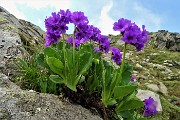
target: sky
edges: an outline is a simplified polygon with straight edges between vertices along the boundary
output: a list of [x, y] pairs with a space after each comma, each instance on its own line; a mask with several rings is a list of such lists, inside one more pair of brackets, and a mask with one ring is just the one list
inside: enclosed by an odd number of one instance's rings
[[[90, 24], [91, 24], [99, 28], [104, 35], [112, 34], [116, 35], [120, 33], [112, 30], [113, 24], [121, 18], [125, 18], [130, 20], [135, 23], [140, 27], [145, 24], [147, 30], [151, 32], [155, 32], [159, 30], [167, 30], [171, 32], [176, 32], [180, 33], [180, 10], [179, 8], [180, 4], [180, 0], [0, 0], [0, 6], [4, 7], [7, 10], [12, 14], [16, 16], [17, 18], [26, 20], [40, 27], [45, 30], [44, 22], [45, 18], [51, 16], [51, 12], [57, 12], [61, 9], [65, 10], [68, 9], [72, 12], [77, 11], [81, 11], [85, 13], [89, 20]], [[73, 28], [70, 24], [69, 28], [68, 33], [72, 33]]]

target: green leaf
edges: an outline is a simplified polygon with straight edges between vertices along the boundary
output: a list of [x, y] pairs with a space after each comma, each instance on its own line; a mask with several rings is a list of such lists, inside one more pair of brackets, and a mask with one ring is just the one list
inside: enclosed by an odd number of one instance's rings
[[80, 63], [79, 70], [79, 75], [80, 75], [86, 72], [92, 64], [92, 58], [93, 60], [92, 54], [88, 52], [84, 52], [84, 54], [80, 56], [80, 58], [79, 65]]
[[129, 65], [131, 64], [126, 63], [125, 62], [123, 71], [122, 76], [122, 83], [123, 85], [127, 85], [130, 81], [132, 70], [132, 66]]
[[50, 80], [48, 82], [48, 88], [47, 88], [50, 93], [55, 94], [56, 94], [57, 90], [57, 88], [56, 83], [55, 83]]
[[116, 100], [115, 100], [111, 98], [105, 103], [110, 106], [111, 106], [117, 103]]
[[114, 99], [121, 99], [131, 93], [135, 90], [136, 90], [137, 86], [135, 85], [128, 85], [124, 86], [116, 86], [114, 89]]
[[63, 50], [63, 42], [61, 41], [60, 40], [56, 46], [58, 50]]
[[57, 83], [64, 83], [64, 80], [60, 77], [57, 75], [50, 75], [50, 77], [49, 77], [52, 82]]
[[127, 110], [128, 111], [123, 111], [116, 114], [121, 115], [119, 116], [123, 117], [123, 119], [128, 120], [134, 120], [133, 117], [133, 113], [132, 115], [131, 111]]
[[41, 67], [49, 68], [49, 67], [45, 61], [44, 59], [44, 55], [45, 54], [41, 53], [37, 55], [36, 59], [39, 65], [43, 66]]
[[62, 78], [62, 71], [64, 68], [63, 63], [61, 61], [54, 57], [50, 57], [46, 59], [47, 63], [52, 71], [57, 74], [61, 75]]
[[133, 97], [135, 98], [127, 99], [126, 100], [121, 102], [119, 106], [117, 106], [116, 111], [117, 112], [119, 112], [129, 110], [136, 109], [144, 106], [144, 103], [138, 99], [139, 98]]
[[75, 92], [77, 92], [76, 85], [75, 86], [70, 84], [67, 84], [68, 89], [69, 88]]
[[84, 43], [86, 44], [81, 45], [80, 47], [79, 54], [78, 52], [79, 56], [80, 56], [84, 54], [84, 52], [90, 52], [90, 53], [94, 52], [92, 44]]
[[44, 93], [48, 92], [47, 91], [47, 81], [45, 81], [41, 80], [40, 83], [41, 92]]
[[44, 54], [45, 56], [59, 58], [60, 57], [59, 53], [53, 48], [49, 47], [46, 47], [44, 50]]

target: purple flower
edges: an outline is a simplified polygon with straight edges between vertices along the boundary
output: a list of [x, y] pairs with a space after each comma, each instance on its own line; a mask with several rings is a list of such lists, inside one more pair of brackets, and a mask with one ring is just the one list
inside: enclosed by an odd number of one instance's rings
[[119, 49], [114, 47], [111, 48], [112, 54], [112, 59], [115, 63], [119, 65], [121, 62], [122, 58], [122, 54], [121, 54]]
[[99, 50], [103, 52], [108, 53], [109, 51], [110, 45], [110, 41], [109, 41], [107, 36], [99, 35], [98, 37], [98, 41], [100, 45], [99, 46]]
[[135, 44], [135, 46], [137, 51], [141, 51], [144, 47], [144, 44], [142, 43], [140, 44], [139, 43]]
[[67, 11], [61, 10], [60, 11], [58, 14], [61, 16], [61, 22], [63, 22], [67, 24], [71, 21], [70, 16], [71, 18], [71, 11], [70, 13], [69, 9], [65, 10]]
[[150, 39], [149, 34], [148, 36], [149, 32], [147, 30], [146, 32], [145, 25], [142, 25], [142, 36], [147, 37], [145, 38]]
[[66, 32], [67, 29], [68, 31], [68, 26], [67, 28], [66, 24], [69, 23], [70, 15], [71, 13], [68, 9], [66, 12], [62, 10], [60, 10], [60, 12], [58, 14], [54, 12], [51, 14], [53, 15], [45, 19], [46, 35], [47, 35], [46, 37], [46, 41], [45, 46], [49, 46], [54, 43], [57, 43], [60, 38], [61, 38], [61, 34], [67, 33]]
[[[74, 39], [75, 47], [79, 47], [80, 45], [80, 40], [76, 39]], [[73, 39], [74, 38], [70, 37], [65, 41], [71, 44], [72, 46], [73, 44]]]
[[94, 51], [97, 52], [101, 52], [98, 47], [94, 47]]
[[123, 18], [122, 18], [117, 21], [119, 22], [115, 22], [113, 28], [116, 32], [117, 31], [124, 32], [126, 28], [127, 28], [131, 25], [131, 21]]
[[58, 41], [61, 37], [60, 35], [58, 36], [57, 36], [53, 34], [47, 33], [46, 38], [45, 46], [49, 46], [54, 43], [57, 43]]
[[135, 44], [137, 41], [136, 33], [131, 30], [127, 31], [125, 31], [124, 35], [122, 39], [122, 40], [128, 44]]
[[147, 32], [144, 25], [142, 27], [142, 32], [141, 30], [135, 23], [131, 23], [131, 21], [123, 18], [122, 18], [117, 21], [119, 22], [115, 22], [114, 25], [113, 29], [116, 31], [120, 31], [123, 36], [122, 39], [125, 43], [130, 44], [136, 47], [137, 51], [138, 51], [142, 50], [147, 42], [150, 38], [148, 34], [148, 30]]
[[98, 42], [98, 36], [99, 36], [101, 32], [98, 28], [91, 25], [92, 26], [90, 26], [92, 31], [92, 35], [91, 35], [90, 39], [95, 41]]
[[157, 107], [156, 103], [152, 97], [148, 97], [150, 98], [144, 100], [144, 116], [151, 116], [155, 114], [157, 114], [157, 112], [156, 107]]
[[59, 34], [63, 34], [67, 32], [65, 31], [69, 29], [68, 28], [65, 23], [60, 23], [59, 25], [58, 32], [59, 30]]
[[89, 21], [88, 20], [86, 16], [85, 17], [83, 12], [73, 12], [71, 16], [71, 22], [75, 24], [75, 25], [84, 24], [88, 24]]
[[76, 28], [75, 37], [80, 40], [85, 41], [83, 42], [82, 43], [89, 41], [89, 39], [92, 35], [92, 29], [90, 25], [84, 24], [80, 24], [76, 26]]
[[133, 74], [131, 74], [130, 82], [131, 80], [131, 82], [135, 82], [135, 75]]

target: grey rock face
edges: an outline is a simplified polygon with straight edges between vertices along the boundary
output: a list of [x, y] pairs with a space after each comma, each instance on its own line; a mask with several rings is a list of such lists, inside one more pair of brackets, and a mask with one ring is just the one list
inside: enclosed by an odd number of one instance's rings
[[[0, 60], [2, 63], [2, 65], [0, 65], [0, 72], [2, 72], [6, 74], [6, 75], [11, 74], [12, 74], [12, 72], [8, 70], [12, 65], [12, 61], [18, 57], [20, 57], [20, 58], [25, 54], [29, 54], [32, 50], [31, 51], [31, 46], [33, 46], [36, 44], [43, 44], [45, 37], [45, 32], [42, 30], [37, 26], [32, 24], [32, 23], [22, 20], [17, 19], [14, 15], [10, 14], [10, 13], [0, 6]], [[27, 46], [30, 48], [26, 49], [25, 50], [25, 46]]]
[[155, 46], [158, 48], [166, 48], [173, 51], [180, 51], [180, 34], [178, 33], [174, 33], [163, 30], [159, 30], [157, 33], [153, 33], [156, 35], [154, 35], [155, 41]]
[[70, 102], [63, 101], [57, 96], [49, 94], [39, 93], [21, 90], [20, 88], [10, 81], [9, 81], [8, 77], [3, 74], [0, 73], [0, 120], [4, 119], [11, 120], [103, 120], [99, 117], [100, 116], [94, 115], [88, 110], [84, 108], [79, 105], [75, 105], [68, 103]]
[[0, 53], [0, 61], [2, 61], [6, 58], [10, 58], [18, 55], [20, 52], [17, 48], [21, 46], [21, 41], [20, 37], [17, 33], [9, 32], [5, 32], [0, 29], [0, 37], [1, 35], [0, 40], [0, 47], [1, 45], [0, 51], [1, 55]]

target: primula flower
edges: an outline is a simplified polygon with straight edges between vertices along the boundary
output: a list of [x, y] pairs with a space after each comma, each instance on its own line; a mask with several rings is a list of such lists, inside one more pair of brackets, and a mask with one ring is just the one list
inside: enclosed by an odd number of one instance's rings
[[92, 35], [91, 35], [90, 39], [95, 41], [98, 42], [98, 36], [99, 36], [101, 32], [98, 28], [93, 26], [92, 24], [91, 26], [90, 26], [92, 31]]
[[82, 24], [80, 24], [76, 26], [76, 30], [75, 35], [76, 38], [82, 41], [81, 43], [83, 43], [89, 41], [89, 40], [92, 35], [92, 29], [90, 25]]
[[47, 35], [46, 37], [46, 41], [45, 46], [49, 46], [54, 43], [57, 43], [60, 38], [61, 38], [61, 34], [67, 33], [66, 32], [67, 29], [68, 31], [68, 27], [65, 25], [68, 24], [70, 20], [71, 13], [68, 9], [66, 12], [62, 10], [60, 10], [60, 12], [58, 14], [54, 12], [53, 11], [52, 16], [49, 16], [51, 17], [45, 19], [46, 35]]
[[110, 48], [110, 41], [109, 41], [107, 36], [99, 35], [98, 37], [98, 41], [100, 45], [99, 50], [103, 52], [108, 53]]
[[[80, 45], [80, 40], [76, 39], [74, 39], [75, 47], [79, 47]], [[72, 46], [73, 44], [73, 39], [74, 38], [70, 37], [65, 41], [71, 44]]]
[[119, 65], [121, 63], [122, 59], [122, 55], [119, 49], [114, 47], [111, 48], [112, 54], [112, 59], [115, 63]]
[[123, 36], [122, 39], [125, 43], [130, 44], [136, 47], [136, 50], [139, 51], [143, 49], [144, 48], [144, 44], [147, 43], [147, 42], [150, 38], [148, 34], [148, 30], [147, 32], [144, 25], [142, 27], [142, 32], [141, 30], [135, 23], [131, 23], [131, 21], [123, 18], [122, 18], [117, 21], [119, 22], [115, 22], [114, 25], [113, 29], [116, 31], [120, 31]]
[[86, 16], [85, 17], [83, 12], [73, 12], [71, 16], [71, 22], [75, 24], [75, 25], [84, 24], [88, 24], [89, 21], [88, 20]]
[[135, 44], [137, 42], [136, 33], [135, 33], [131, 30], [127, 31], [125, 31], [124, 35], [122, 39], [122, 40], [128, 44]]
[[148, 97], [150, 98], [144, 100], [144, 116], [151, 116], [155, 114], [157, 114], [157, 112], [156, 107], [157, 107], [156, 103], [152, 97]]
[[124, 32], [126, 28], [127, 28], [131, 25], [131, 21], [123, 18], [122, 18], [117, 21], [119, 22], [115, 22], [113, 28], [116, 32], [117, 31]]
[[146, 32], [145, 25], [142, 25], [142, 36], [145, 37], [148, 41], [150, 38], [149, 34], [148, 36], [149, 32], [147, 30]]
[[58, 14], [61, 16], [61, 22], [63, 22], [67, 24], [71, 21], [70, 16], [71, 18], [71, 11], [70, 13], [69, 9], [65, 10], [67, 11], [61, 10], [60, 11]]
[[131, 82], [135, 82], [135, 75], [133, 74], [131, 74], [130, 82], [131, 80]]
[[94, 51], [97, 52], [101, 52], [98, 47], [94, 47]]
[[45, 46], [49, 46], [54, 43], [57, 43], [58, 41], [61, 37], [59, 34], [59, 36], [53, 35], [55, 34], [46, 33], [47, 35], [46, 34], [46, 39]]

